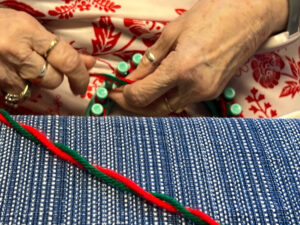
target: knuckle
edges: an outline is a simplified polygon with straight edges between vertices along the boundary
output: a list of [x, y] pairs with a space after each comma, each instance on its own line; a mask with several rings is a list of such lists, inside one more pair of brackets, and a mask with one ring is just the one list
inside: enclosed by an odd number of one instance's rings
[[0, 42], [0, 55], [4, 57], [9, 61], [18, 64], [22, 64], [28, 61], [30, 58], [32, 51], [29, 49], [23, 46], [20, 46], [18, 47], [14, 45], [11, 45], [8, 40], [3, 40], [1, 41]]
[[144, 97], [138, 92], [136, 88], [129, 88], [129, 86], [125, 86], [124, 91], [124, 96], [128, 104], [139, 107], [144, 107], [148, 105], [148, 103]]
[[63, 59], [64, 71], [67, 73], [71, 73], [79, 67], [81, 62], [80, 55], [74, 50], [75, 51], [70, 51], [70, 52], [65, 54], [64, 61]]
[[25, 48], [17, 48], [12, 51], [12, 55], [22, 64], [27, 62], [30, 58], [31, 54], [31, 51], [27, 51], [29, 50]]

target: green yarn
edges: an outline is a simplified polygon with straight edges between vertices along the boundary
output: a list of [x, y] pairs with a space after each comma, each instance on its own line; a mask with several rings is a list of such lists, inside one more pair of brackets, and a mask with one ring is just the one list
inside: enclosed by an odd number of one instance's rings
[[[132, 190], [122, 183], [108, 176], [100, 171], [92, 165], [83, 157], [75, 151], [68, 147], [60, 143], [55, 143], [53, 144], [64, 152], [68, 154], [78, 162], [92, 174], [96, 176], [98, 178], [115, 187], [119, 188], [120, 190], [133, 192], [132, 191]], [[41, 142], [33, 135], [12, 118], [9, 113], [2, 109], [0, 111], [1, 113], [17, 132], [18, 132], [26, 138], [36, 143], [40, 144]]]
[[182, 205], [176, 200], [172, 198], [169, 196], [165, 195], [161, 193], [157, 193], [151, 192], [154, 196], [170, 204], [175, 208], [187, 218], [196, 223], [196, 224], [203, 225], [207, 225], [207, 223], [201, 220], [196, 216], [189, 211]]
[[212, 113], [213, 117], [218, 117], [220, 116], [215, 105], [212, 101], [205, 101], [203, 102], [204, 104], [211, 113]]
[[[101, 180], [107, 183], [112, 186], [117, 188], [123, 191], [127, 191], [131, 193], [136, 194], [135, 192], [124, 184], [108, 176], [100, 171], [94, 166], [90, 164], [87, 160], [78, 153], [72, 149], [65, 145], [60, 143], [54, 143], [54, 145], [70, 156], [78, 162], [92, 174]], [[182, 205], [176, 200], [166, 195], [159, 193], [152, 193], [154, 196], [168, 203], [178, 210], [184, 216], [197, 224], [201, 225], [208, 224], [199, 218], [190, 212]], [[41, 142], [33, 135], [12, 118], [8, 112], [1, 108], [0, 112], [16, 131], [26, 138], [36, 143], [40, 144]]]
[[99, 73], [94, 73], [100, 75], [109, 79], [120, 84], [121, 85], [125, 85], [129, 83], [127, 82], [122, 80], [115, 76], [116, 75], [111, 74]]
[[64, 152], [71, 156], [92, 174], [94, 175], [101, 180], [113, 186], [118, 188], [123, 191], [125, 191], [134, 192], [124, 184], [108, 176], [100, 171], [95, 167], [92, 165], [83, 157], [78, 153], [67, 146], [64, 145], [60, 143], [54, 143], [56, 147], [57, 147], [63, 151]]
[[1, 109], [0, 112], [5, 118], [12, 126], [15, 130], [26, 138], [36, 143], [40, 143], [41, 142], [37, 139], [36, 139], [34, 135], [33, 135], [24, 128], [17, 122], [12, 118], [8, 112], [3, 109]]

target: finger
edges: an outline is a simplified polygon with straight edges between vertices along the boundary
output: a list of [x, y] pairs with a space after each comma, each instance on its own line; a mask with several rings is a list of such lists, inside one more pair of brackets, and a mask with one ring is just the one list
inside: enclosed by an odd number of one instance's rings
[[168, 54], [173, 48], [177, 39], [177, 37], [179, 33], [179, 29], [176, 29], [172, 24], [168, 24], [164, 29], [161, 35], [154, 45], [149, 49], [155, 58], [155, 62], [154, 63], [149, 61], [149, 60], [146, 56], [146, 54], [144, 54], [137, 68], [132, 73], [127, 76], [128, 79], [135, 80], [139, 80], [143, 78], [149, 74], [153, 72], [160, 63]]
[[123, 93], [119, 91], [112, 91], [111, 93], [110, 91], [109, 97], [113, 100], [121, 107], [126, 110], [134, 113], [139, 115], [148, 116], [165, 116], [170, 114], [170, 112], [167, 106], [162, 98], [160, 98], [154, 102], [150, 105], [145, 107], [136, 107], [131, 105], [127, 103], [127, 101], [124, 97]]
[[46, 71], [46, 66], [45, 68], [46, 63], [44, 58], [36, 52], [35, 51], [31, 51], [25, 59], [20, 61], [16, 66], [16, 70], [17, 70], [20, 77], [26, 80], [31, 80], [36, 79], [41, 73], [41, 77]]
[[93, 68], [96, 62], [96, 61], [95, 57], [83, 54], [80, 54], [80, 56], [85, 65], [86, 69], [89, 70]]
[[175, 52], [171, 52], [168, 56], [162, 63], [155, 71], [144, 78], [139, 80], [132, 84], [124, 86], [123, 93], [127, 103], [133, 106], [138, 107], [144, 107], [150, 104], [157, 99], [162, 96], [168, 91], [176, 86], [177, 80], [177, 75], [173, 68], [169, 66], [173, 60], [175, 56]]
[[0, 64], [0, 81], [1, 79], [0, 86], [0, 90], [4, 93], [1, 93], [5, 95], [6, 93], [15, 94], [20, 94], [24, 89], [26, 85], [26, 81], [25, 81], [18, 75], [14, 69], [14, 68], [3, 65], [5, 64]]
[[64, 74], [63, 74], [57, 70], [50, 64], [48, 64], [46, 70], [46, 72], [43, 78], [39, 79], [39, 78], [34, 79], [33, 82], [37, 86], [49, 89], [54, 89], [58, 87], [63, 81], [64, 77]]
[[70, 84], [71, 90], [76, 94], [84, 94], [87, 89], [89, 81], [89, 77], [88, 72], [83, 62], [80, 57], [79, 53], [74, 49], [65, 41], [61, 40], [50, 53], [49, 57], [47, 59], [51, 65], [63, 73], [67, 76]]
[[17, 70], [20, 77], [25, 80], [28, 80], [39, 86], [44, 88], [53, 89], [57, 87], [62, 83], [64, 75], [51, 66], [53, 65], [46, 62], [44, 58], [34, 51], [32, 51], [30, 55], [24, 60], [22, 62], [18, 67]]
[[[88, 72], [85, 65], [78, 52], [65, 41], [60, 39], [55, 46], [51, 50], [48, 55], [47, 60], [53, 67], [59, 71], [67, 76], [70, 84], [71, 89], [74, 94], [84, 94], [88, 86], [89, 81], [89, 77]], [[39, 39], [34, 39], [32, 44], [35, 51], [42, 55], [47, 51], [51, 42], [55, 39], [54, 35], [46, 31], [44, 34], [45, 38], [41, 40]], [[47, 41], [44, 40], [47, 39]]]

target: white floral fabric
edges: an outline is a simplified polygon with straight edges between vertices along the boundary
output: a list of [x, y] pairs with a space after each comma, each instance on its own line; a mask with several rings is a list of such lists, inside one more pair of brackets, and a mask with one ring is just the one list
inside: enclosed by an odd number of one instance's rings
[[[196, 0], [187, 0], [183, 1], [177, 0], [168, 1], [162, 0], [144, 0], [138, 1], [128, 0], [124, 1], [119, 0], [21, 0], [0, 0], [0, 7], [7, 7], [25, 11], [35, 17], [49, 30], [68, 42], [80, 52], [97, 57], [97, 63], [90, 73], [97, 72], [109, 73], [113, 72], [118, 62], [123, 60], [128, 61], [134, 53], [144, 53], [159, 37], [165, 25], [192, 7]], [[241, 105], [243, 110], [242, 117], [269, 118], [278, 117], [295, 111], [300, 110], [300, 38], [288, 45], [274, 50], [254, 55], [238, 72], [228, 85], [235, 88], [237, 95], [234, 101]], [[83, 115], [90, 100], [97, 88], [103, 81], [100, 77], [91, 76], [88, 92], [81, 96], [74, 96], [69, 87], [67, 79], [64, 79], [63, 84], [54, 90], [41, 89], [34, 87], [32, 96], [13, 113], [30, 114]], [[184, 114], [186, 116], [202, 115], [203, 107], [191, 107], [198, 110], [192, 110], [188, 107]]]

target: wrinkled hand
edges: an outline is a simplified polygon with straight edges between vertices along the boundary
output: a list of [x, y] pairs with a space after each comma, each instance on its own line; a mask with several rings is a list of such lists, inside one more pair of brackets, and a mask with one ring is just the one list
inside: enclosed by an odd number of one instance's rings
[[[42, 56], [49, 47], [51, 42], [57, 37], [48, 31], [36, 20], [31, 16], [23, 12], [19, 12], [14, 10], [1, 8], [0, 11], [0, 32], [1, 36], [0, 41], [0, 89], [2, 93], [20, 94], [26, 85], [25, 80], [34, 80], [41, 72], [46, 61]], [[68, 43], [63, 40], [59, 40], [57, 44], [49, 54], [47, 58], [48, 64], [45, 75], [41, 81], [37, 84], [41, 87], [52, 89], [58, 87], [61, 83], [65, 74], [68, 78], [72, 91], [76, 94], [83, 94], [87, 88], [89, 80], [88, 70], [94, 65], [95, 61], [92, 57], [79, 54]]]
[[287, 0], [277, 0], [267, 1], [255, 0], [251, 1], [245, 0], [236, 1], [228, 0], [217, 1], [201, 0], [196, 3], [194, 7], [166, 26], [157, 42], [151, 47], [151, 51], [156, 58], [156, 63], [152, 63], [144, 56], [138, 68], [127, 77], [137, 82], [127, 85], [111, 93], [110, 97], [126, 110], [140, 114], [151, 116], [170, 114], [169, 110], [175, 111], [192, 103], [213, 99], [218, 96], [235, 73], [268, 37], [271, 33], [284, 29], [288, 13]]

